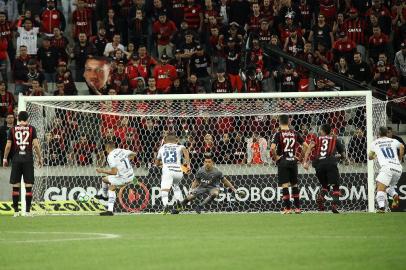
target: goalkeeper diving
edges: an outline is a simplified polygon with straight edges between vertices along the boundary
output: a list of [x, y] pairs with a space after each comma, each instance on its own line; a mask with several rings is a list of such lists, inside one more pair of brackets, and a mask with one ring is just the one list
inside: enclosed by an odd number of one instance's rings
[[189, 195], [180, 203], [182, 209], [186, 205], [200, 195], [206, 195], [203, 201], [198, 204], [195, 209], [196, 213], [200, 214], [205, 205], [209, 203], [219, 196], [220, 190], [220, 182], [222, 182], [226, 187], [231, 189], [235, 193], [239, 194], [240, 196], [244, 196], [246, 193], [238, 191], [227, 178], [223, 176], [223, 173], [214, 166], [213, 158], [211, 153], [205, 153], [204, 158], [204, 164], [198, 171], [192, 184]]

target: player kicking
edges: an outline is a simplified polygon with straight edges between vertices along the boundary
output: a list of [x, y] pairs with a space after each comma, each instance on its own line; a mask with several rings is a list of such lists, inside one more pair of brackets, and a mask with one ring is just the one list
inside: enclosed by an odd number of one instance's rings
[[202, 202], [198, 204], [195, 210], [199, 215], [204, 206], [212, 201], [219, 196], [220, 189], [219, 185], [221, 181], [226, 187], [230, 188], [233, 192], [237, 193], [236, 189], [231, 183], [228, 179], [223, 176], [223, 173], [216, 168], [214, 166], [213, 158], [211, 153], [206, 153], [204, 156], [204, 166], [200, 168], [196, 174], [193, 182], [191, 187], [190, 194], [181, 202], [182, 207], [193, 200], [199, 195], [203, 195], [207, 194], [207, 196]]
[[311, 153], [314, 148], [316, 149], [315, 153], [315, 157], [313, 161], [313, 167], [315, 168], [317, 177], [321, 186], [321, 189], [317, 199], [317, 203], [320, 211], [324, 211], [325, 194], [327, 195], [331, 186], [333, 190], [332, 195], [333, 200], [332, 207], [332, 212], [338, 214], [339, 197], [340, 193], [339, 186], [339, 171], [337, 165], [338, 160], [335, 154], [339, 153], [341, 158], [345, 160], [345, 149], [343, 144], [339, 141], [335, 135], [331, 135], [331, 127], [329, 124], [325, 124], [320, 127], [319, 134], [321, 135], [317, 137], [316, 142], [312, 141], [306, 151], [305, 154], [303, 167], [307, 170], [309, 166], [308, 160]]
[[133, 181], [134, 177], [134, 173], [133, 168], [130, 162], [134, 158], [136, 154], [129, 150], [121, 149], [116, 147], [114, 142], [109, 142], [105, 144], [105, 149], [108, 154], [107, 159], [108, 164], [111, 169], [109, 170], [98, 168], [96, 170], [97, 173], [103, 173], [109, 175], [102, 178], [102, 188], [103, 194], [97, 195], [95, 197], [96, 199], [108, 201], [108, 207], [107, 211], [100, 213], [101, 216], [113, 216], [114, 204], [116, 200], [116, 195], [115, 190], [119, 187]]
[[[386, 191], [388, 187], [396, 186], [402, 174], [402, 168], [399, 157], [403, 156], [405, 151], [404, 146], [397, 140], [387, 137], [388, 131], [386, 127], [379, 127], [379, 137], [372, 142], [371, 149], [368, 156], [370, 160], [377, 158], [380, 169], [376, 179], [377, 187], [376, 199], [378, 206], [377, 213], [385, 213], [387, 204], [387, 196]], [[396, 195], [394, 187], [387, 190], [391, 193], [389, 195], [393, 197]], [[399, 156], [398, 153], [398, 148], [399, 150]]]
[[18, 203], [20, 195], [20, 184], [22, 175], [25, 184], [26, 192], [25, 198], [26, 200], [26, 213], [22, 213], [22, 215], [31, 216], [30, 212], [32, 199], [32, 187], [34, 183], [34, 171], [33, 150], [34, 148], [36, 154], [38, 165], [42, 167], [42, 162], [40, 145], [36, 133], [36, 128], [28, 124], [29, 114], [25, 111], [21, 111], [18, 115], [19, 124], [16, 126], [11, 128], [7, 137], [7, 143], [4, 151], [3, 162], [5, 168], [8, 164], [8, 155], [13, 147], [14, 153], [10, 178], [10, 183], [12, 186], [12, 196], [14, 212], [14, 218], [20, 215], [18, 207]]
[[274, 135], [271, 142], [271, 152], [277, 164], [278, 172], [278, 183], [282, 186], [283, 200], [283, 207], [282, 214], [291, 214], [289, 187], [290, 185], [292, 188], [292, 196], [294, 200], [294, 213], [301, 214], [298, 181], [298, 170], [296, 153], [298, 145], [302, 145], [304, 153], [308, 146], [307, 144], [299, 133], [289, 127], [289, 119], [288, 115], [279, 115], [279, 122], [280, 130], [276, 133]]
[[190, 159], [188, 150], [182, 145], [177, 144], [178, 140], [177, 136], [173, 133], [168, 133], [164, 139], [164, 144], [160, 148], [157, 155], [156, 162], [157, 167], [162, 165], [161, 190], [162, 201], [164, 208], [164, 214], [167, 214], [169, 211], [169, 192], [172, 187], [175, 200], [175, 206], [183, 200], [182, 192], [179, 186], [179, 183], [183, 177], [183, 173], [184, 171], [182, 163], [183, 160], [186, 167], [186, 171], [190, 171]]

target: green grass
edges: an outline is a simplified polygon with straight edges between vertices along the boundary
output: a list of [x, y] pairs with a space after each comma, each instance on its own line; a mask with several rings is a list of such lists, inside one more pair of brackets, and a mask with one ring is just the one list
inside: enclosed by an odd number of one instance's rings
[[[20, 270], [29, 269], [53, 270], [66, 269], [166, 269], [210, 270], [215, 269], [296, 269], [369, 269], [406, 269], [405, 241], [406, 237], [406, 215], [401, 213], [381, 214], [309, 214], [285, 216], [278, 214], [168, 215], [132, 215], [108, 217], [88, 216], [48, 216], [29, 218], [0, 217], [0, 270], [16, 269]], [[97, 236], [71, 233], [92, 233], [117, 234], [120, 238], [92, 240], [68, 240]], [[49, 232], [40, 234], [31, 232]], [[65, 232], [58, 235], [54, 232]]]

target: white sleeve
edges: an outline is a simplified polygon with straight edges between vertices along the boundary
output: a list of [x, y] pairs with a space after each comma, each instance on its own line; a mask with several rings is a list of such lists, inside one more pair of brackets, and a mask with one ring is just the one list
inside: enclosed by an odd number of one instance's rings
[[398, 140], [394, 139], [394, 143], [393, 144], [396, 149], [400, 149], [401, 144]]
[[376, 143], [374, 140], [371, 145], [371, 151], [375, 153], [377, 152], [376, 147]]
[[116, 167], [115, 161], [113, 157], [111, 156], [113, 155], [109, 155], [107, 158], [107, 162], [108, 162], [110, 168], [112, 168]]
[[133, 151], [125, 149], [123, 149], [124, 152], [127, 157], [132, 154], [135, 154]]
[[157, 155], [156, 159], [159, 160], [163, 159], [162, 158], [162, 154], [163, 148], [161, 147], [158, 152]]
[[36, 36], [37, 34], [38, 36], [39, 30], [39, 28], [38, 27], [34, 27], [33, 30]]
[[18, 32], [20, 35], [22, 32], [23, 27], [22, 29], [22, 27], [18, 27], [17, 33]]

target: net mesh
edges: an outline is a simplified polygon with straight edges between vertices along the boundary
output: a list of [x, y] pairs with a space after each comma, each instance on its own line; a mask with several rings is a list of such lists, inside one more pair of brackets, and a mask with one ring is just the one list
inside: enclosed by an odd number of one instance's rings
[[[30, 116], [30, 123], [36, 127], [43, 151], [44, 167], [36, 169], [36, 181], [34, 187], [34, 201], [52, 201], [77, 200], [80, 194], [86, 194], [90, 197], [101, 193], [101, 176], [96, 173], [95, 168], [106, 166], [106, 155], [103, 146], [107, 141], [115, 141], [118, 147], [131, 150], [138, 154], [133, 164], [138, 181], [124, 186], [119, 190], [115, 208], [116, 212], [155, 212], [163, 210], [160, 195], [160, 169], [153, 165], [155, 155], [168, 131], [176, 132], [180, 143], [187, 147], [191, 155], [192, 174], [185, 176], [180, 185], [184, 196], [188, 193], [195, 172], [203, 163], [203, 154], [210, 151], [214, 154], [216, 165], [244, 195], [237, 195], [223, 188], [219, 197], [207, 207], [211, 211], [280, 211], [282, 193], [277, 183], [277, 170], [270, 152], [270, 139], [278, 128], [277, 115], [289, 113], [293, 129], [301, 132], [308, 143], [315, 136], [319, 125], [330, 122], [336, 135], [345, 143], [349, 164], [339, 164], [341, 187], [341, 209], [349, 211], [366, 211], [368, 206], [366, 132], [365, 97], [318, 97], [314, 98], [288, 98], [180, 100], [145, 101], [131, 100], [120, 101], [28, 102], [26, 106]], [[319, 186], [313, 170], [305, 171], [299, 165], [299, 186], [303, 210], [317, 210], [316, 202]], [[373, 130], [386, 123], [386, 103], [374, 100], [373, 113]], [[300, 162], [304, 157], [297, 156]], [[331, 198], [326, 196], [329, 203]]]

